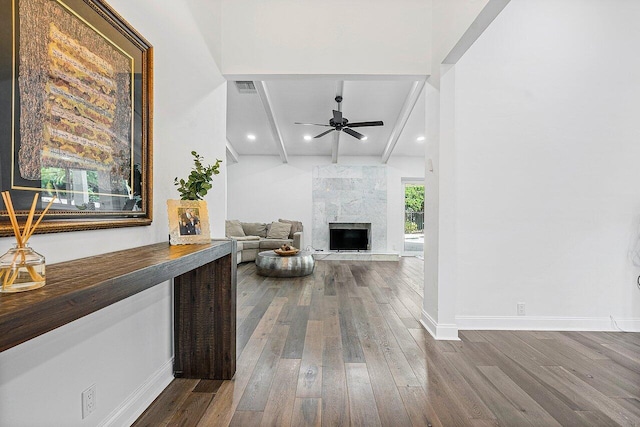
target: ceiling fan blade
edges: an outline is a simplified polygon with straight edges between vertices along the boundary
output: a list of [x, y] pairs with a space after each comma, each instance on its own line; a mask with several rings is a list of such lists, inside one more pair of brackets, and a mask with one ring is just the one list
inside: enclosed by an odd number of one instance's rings
[[368, 122], [362, 122], [348, 123], [347, 127], [356, 127], [375, 126], [382, 126], [385, 124], [381, 121], [370, 121]]
[[334, 129], [330, 129], [330, 130], [324, 132], [314, 137], [314, 139], [322, 137], [329, 133], [334, 131]]
[[362, 140], [366, 137], [364, 135], [357, 132], [349, 128], [343, 128], [342, 131], [360, 140]]
[[333, 110], [333, 119], [335, 124], [337, 125], [341, 125], [343, 120], [342, 113], [342, 112], [335, 110]]
[[316, 126], [333, 127], [327, 124], [324, 124], [308, 123], [294, 122], [294, 124], [303, 125], [312, 125]]

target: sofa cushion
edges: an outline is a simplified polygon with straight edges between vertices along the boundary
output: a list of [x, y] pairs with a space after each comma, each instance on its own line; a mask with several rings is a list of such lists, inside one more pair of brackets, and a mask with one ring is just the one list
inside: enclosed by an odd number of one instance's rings
[[244, 237], [245, 235], [240, 221], [236, 220], [225, 220], [225, 233], [227, 237]]
[[291, 245], [292, 244], [292, 240], [288, 239], [262, 239], [260, 242], [260, 249], [263, 250], [275, 249], [280, 248], [283, 244], [287, 244]]
[[291, 224], [289, 224], [278, 222], [272, 222], [267, 234], [267, 239], [288, 239], [291, 228]]
[[257, 236], [265, 238], [267, 237], [267, 228], [265, 223], [244, 223], [243, 221], [242, 226], [245, 235], [250, 236]]
[[277, 220], [282, 223], [286, 223], [291, 224], [291, 229], [288, 238], [292, 240], [294, 233], [303, 231], [303, 226], [301, 222], [300, 221], [281, 219]]

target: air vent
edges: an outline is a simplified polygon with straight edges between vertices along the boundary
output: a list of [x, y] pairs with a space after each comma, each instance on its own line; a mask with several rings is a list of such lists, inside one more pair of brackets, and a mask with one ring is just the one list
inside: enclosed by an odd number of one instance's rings
[[253, 82], [254, 81], [235, 81], [235, 83], [239, 93], [244, 94], [257, 93], [255, 86]]

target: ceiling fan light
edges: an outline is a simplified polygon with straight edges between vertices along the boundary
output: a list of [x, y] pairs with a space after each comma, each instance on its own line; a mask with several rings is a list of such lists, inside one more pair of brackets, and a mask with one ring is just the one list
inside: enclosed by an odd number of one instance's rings
[[361, 141], [365, 141], [369, 138], [367, 136], [363, 136], [361, 139]]

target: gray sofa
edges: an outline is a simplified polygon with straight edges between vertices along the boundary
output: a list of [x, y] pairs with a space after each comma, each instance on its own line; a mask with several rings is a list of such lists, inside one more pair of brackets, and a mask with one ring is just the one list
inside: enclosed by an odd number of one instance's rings
[[280, 219], [271, 223], [254, 223], [242, 222], [238, 220], [227, 220], [225, 224], [225, 231], [226, 237], [236, 240], [237, 246], [237, 263], [247, 262], [255, 260], [258, 252], [271, 250], [279, 248], [285, 243], [296, 248], [303, 249], [303, 227], [301, 222], [289, 220]]

